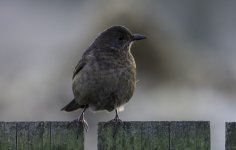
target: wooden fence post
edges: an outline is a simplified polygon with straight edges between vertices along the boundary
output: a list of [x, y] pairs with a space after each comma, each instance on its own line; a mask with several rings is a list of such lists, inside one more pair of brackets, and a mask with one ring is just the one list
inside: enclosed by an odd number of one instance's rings
[[3, 150], [59, 150], [84, 150], [84, 134], [82, 128], [79, 129], [79, 135], [77, 140], [77, 127], [75, 123], [73, 123], [68, 126], [70, 122], [0, 122], [0, 149]]
[[133, 122], [109, 123], [105, 123], [103, 122], [98, 124], [98, 150], [159, 150], [210, 150], [210, 122], [203, 122], [191, 121], [189, 122]]
[[225, 150], [236, 150], [236, 122], [227, 122], [226, 125], [226, 139], [225, 146]]

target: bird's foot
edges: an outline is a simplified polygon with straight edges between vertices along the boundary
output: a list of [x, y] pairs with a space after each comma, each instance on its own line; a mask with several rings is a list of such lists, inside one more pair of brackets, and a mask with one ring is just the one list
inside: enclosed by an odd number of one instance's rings
[[84, 117], [84, 113], [82, 113], [80, 117], [77, 119], [79, 123], [81, 123], [82, 124], [84, 129], [85, 129], [86, 132], [88, 132], [89, 128], [88, 124]]
[[122, 123], [122, 121], [117, 115], [115, 118], [109, 121], [109, 123], [117, 123], [115, 124], [119, 123]]
[[76, 124], [77, 128], [77, 140], [79, 136], [80, 127], [82, 123], [83, 129], [85, 129], [86, 132], [88, 132], [89, 127], [87, 122], [84, 118], [84, 113], [83, 113], [80, 115], [81, 116], [76, 119], [72, 121], [68, 124], [68, 128], [71, 127], [71, 126]]
[[116, 108], [115, 110], [115, 114], [116, 112], [115, 118], [109, 121], [111, 123], [117, 123], [115, 124], [120, 123], [123, 121], [119, 118], [118, 114], [118, 110]]
[[87, 133], [89, 128], [87, 121], [83, 118], [85, 117], [81, 118], [79, 118], [74, 120], [69, 123], [67, 127], [69, 128], [70, 127], [75, 124], [79, 127], [81, 123], [83, 126], [83, 127], [86, 131]]

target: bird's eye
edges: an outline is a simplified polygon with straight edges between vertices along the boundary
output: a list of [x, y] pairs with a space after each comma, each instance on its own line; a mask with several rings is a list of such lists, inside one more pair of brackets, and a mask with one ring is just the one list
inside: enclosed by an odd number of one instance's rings
[[122, 37], [119, 37], [119, 39], [120, 41], [124, 39], [123, 35]]

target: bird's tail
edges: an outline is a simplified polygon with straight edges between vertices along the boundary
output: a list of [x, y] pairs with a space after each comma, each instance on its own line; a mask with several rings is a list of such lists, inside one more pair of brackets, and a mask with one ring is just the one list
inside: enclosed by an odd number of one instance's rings
[[61, 109], [63, 111], [67, 111], [68, 112], [73, 111], [77, 109], [85, 107], [83, 105], [79, 105], [75, 100], [74, 98], [71, 102]]

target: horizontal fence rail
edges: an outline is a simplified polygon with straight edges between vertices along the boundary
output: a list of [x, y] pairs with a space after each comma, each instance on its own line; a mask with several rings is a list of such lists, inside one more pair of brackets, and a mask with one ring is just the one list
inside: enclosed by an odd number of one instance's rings
[[120, 122], [116, 123], [112, 122], [107, 123], [103, 122], [104, 123], [99, 123], [98, 128], [98, 150], [210, 150], [210, 122], [196, 122], [189, 122]]
[[[64, 122], [0, 122], [0, 150], [84, 150], [84, 134], [82, 128], [79, 128], [79, 133], [76, 123]], [[79, 135], [77, 140], [77, 132]]]

